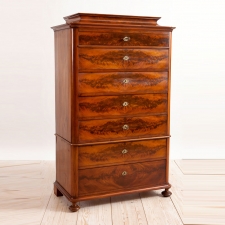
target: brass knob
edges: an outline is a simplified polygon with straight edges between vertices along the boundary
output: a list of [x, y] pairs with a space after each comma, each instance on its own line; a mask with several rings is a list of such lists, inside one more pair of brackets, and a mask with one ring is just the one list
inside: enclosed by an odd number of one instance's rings
[[129, 151], [127, 149], [123, 149], [122, 152], [122, 154], [125, 154]]
[[128, 61], [129, 60], [129, 56], [125, 56], [124, 55], [123, 60]]
[[124, 79], [123, 82], [124, 84], [129, 83], [129, 80], [128, 79]]
[[127, 174], [126, 170], [125, 172], [124, 170], [122, 173], [123, 176], [126, 176]]
[[127, 36], [123, 38], [123, 42], [124, 41], [126, 42], [130, 40], [130, 37], [127, 37]]
[[124, 108], [126, 105], [127, 107], [129, 103], [128, 102], [124, 102], [123, 104]]
[[122, 126], [124, 127], [123, 128], [124, 130], [128, 130], [129, 128], [130, 127], [126, 124]]

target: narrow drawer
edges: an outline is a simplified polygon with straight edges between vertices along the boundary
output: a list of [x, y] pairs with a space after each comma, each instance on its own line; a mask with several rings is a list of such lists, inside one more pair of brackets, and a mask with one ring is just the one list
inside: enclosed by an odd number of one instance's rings
[[148, 69], [162, 71], [168, 70], [168, 66], [169, 62], [168, 57], [168, 49], [111, 49], [83, 48], [79, 48], [79, 70], [86, 70], [109, 69], [116, 69], [120, 70], [123, 69], [131, 69], [131, 70], [135, 69], [139, 70]]
[[169, 33], [158, 33], [154, 32], [150, 33], [128, 33], [124, 32], [118, 33], [120, 32], [108, 33], [84, 32], [80, 32], [79, 35], [79, 44], [82, 45], [93, 45], [114, 46], [152, 46], [165, 47], [169, 47]]
[[167, 113], [167, 94], [148, 94], [146, 95], [130, 95], [108, 96], [86, 97], [79, 97], [79, 116], [82, 117], [111, 116], [126, 115], [133, 115], [149, 113]]
[[161, 185], [165, 185], [166, 181], [166, 160], [157, 161], [140, 163], [138, 163], [106, 167], [95, 168], [91, 169], [85, 169], [79, 170], [79, 196], [90, 195], [101, 193], [117, 192], [122, 189], [125, 190], [130, 190], [138, 188], [155, 187]]
[[153, 159], [162, 158], [166, 158], [167, 143], [167, 139], [158, 139], [156, 140], [140, 141], [130, 142], [126, 142], [113, 144], [99, 145], [93, 145], [89, 146], [79, 147], [78, 153], [79, 155], [78, 160], [79, 168], [86, 167], [93, 167], [97, 166], [104, 165], [119, 163], [135, 162], [147, 161]]
[[78, 77], [79, 80], [78, 85], [78, 92], [80, 96], [91, 96], [96, 95], [100, 93], [104, 94], [108, 93], [112, 94], [113, 93], [152, 93], [150, 92], [157, 93], [167, 93], [168, 89], [168, 72], [115, 72], [113, 73], [80, 73]]
[[153, 136], [162, 136], [167, 135], [167, 115], [158, 115], [154, 116], [142, 117], [121, 118], [115, 119], [95, 120], [79, 121], [79, 142], [92, 141], [117, 140], [121, 139], [145, 137]]

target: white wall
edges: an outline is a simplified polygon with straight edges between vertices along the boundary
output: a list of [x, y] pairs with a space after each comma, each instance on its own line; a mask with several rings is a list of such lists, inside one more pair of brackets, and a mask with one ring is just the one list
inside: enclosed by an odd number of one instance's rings
[[161, 16], [160, 25], [176, 26], [173, 36], [172, 87], [171, 125], [171, 158], [225, 158], [225, 87], [225, 2], [221, 0], [190, 0], [186, 1], [178, 0], [140, 0], [115, 0], [110, 2], [105, 0], [69, 0], [65, 1], [59, 0], [0, 0], [0, 113], [0, 160], [7, 159], [54, 159], [55, 140], [54, 135], [55, 130], [54, 111], [54, 41], [53, 32], [49, 27], [64, 23], [63, 17], [79, 12], [147, 16]]

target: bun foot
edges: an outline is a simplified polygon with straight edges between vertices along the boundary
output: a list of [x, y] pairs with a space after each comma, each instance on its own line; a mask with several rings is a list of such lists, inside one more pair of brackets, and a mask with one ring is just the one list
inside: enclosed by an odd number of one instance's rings
[[76, 203], [72, 203], [72, 204], [69, 208], [70, 211], [73, 212], [77, 212], [80, 208]]
[[170, 189], [164, 189], [166, 190], [160, 193], [164, 196], [162, 197], [168, 197], [172, 195], [172, 193], [168, 190]]

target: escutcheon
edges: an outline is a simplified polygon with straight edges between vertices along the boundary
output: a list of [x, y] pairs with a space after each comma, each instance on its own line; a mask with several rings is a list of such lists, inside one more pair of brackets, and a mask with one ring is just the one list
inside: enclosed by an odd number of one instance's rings
[[126, 124], [122, 126], [124, 127], [123, 128], [124, 130], [128, 130], [129, 128], [130, 127]]
[[123, 149], [122, 152], [122, 154], [125, 154], [129, 151], [127, 149]]
[[127, 174], [126, 170], [125, 172], [124, 170], [122, 173], [123, 176], [126, 176]]
[[123, 60], [128, 61], [129, 60], [129, 56], [125, 56], [124, 55]]
[[128, 36], [124, 37], [123, 39], [125, 42], [130, 41], [130, 37], [126, 37]]

